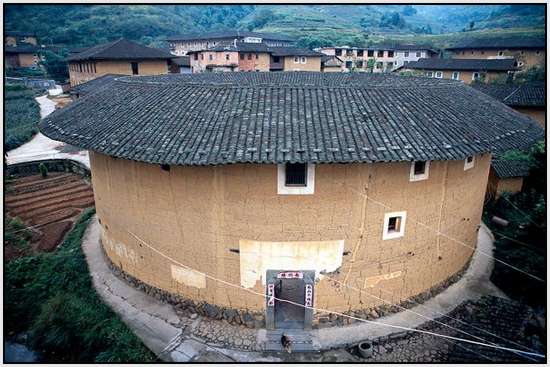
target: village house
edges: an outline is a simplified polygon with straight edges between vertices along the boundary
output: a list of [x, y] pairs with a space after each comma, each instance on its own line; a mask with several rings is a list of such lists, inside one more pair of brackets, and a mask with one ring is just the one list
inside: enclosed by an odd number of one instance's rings
[[473, 87], [509, 106], [517, 111], [527, 115], [539, 122], [542, 127], [545, 128], [546, 110], [546, 86], [544, 82], [531, 82], [519, 84], [514, 83], [500, 84], [486, 84], [476, 83], [472, 84]]
[[[207, 315], [254, 327], [307, 329], [322, 321], [329, 323], [333, 319], [311, 308], [328, 309], [361, 317], [384, 303], [373, 295], [388, 291], [396, 304], [429, 292], [463, 270], [471, 260], [478, 237], [492, 153], [524, 148], [545, 137], [537, 122], [459, 81], [364, 73], [265, 73], [237, 72], [233, 73], [203, 73], [115, 78], [109, 87], [53, 113], [40, 122], [40, 131], [50, 138], [89, 150], [93, 187], [102, 248], [113, 269], [137, 285], [173, 302], [186, 302]], [[344, 293], [339, 283], [350, 284], [365, 292]], [[277, 301], [278, 296], [302, 306]]]
[[[388, 72], [408, 63], [423, 58], [432, 58], [438, 53], [430, 47], [425, 45], [403, 44], [378, 44], [366, 48], [348, 47], [325, 47], [317, 50], [327, 55], [335, 56], [343, 61], [342, 71], [357, 71]], [[369, 60], [373, 60], [372, 71], [369, 67]]]
[[115, 41], [90, 47], [81, 52], [69, 55], [67, 59], [69, 66], [70, 85], [73, 86], [80, 84], [107, 74], [142, 75], [155, 75], [168, 73], [168, 67], [170, 60], [173, 56], [169, 53], [163, 50], [144, 46], [134, 42], [122, 38]]
[[544, 66], [546, 62], [545, 56], [546, 44], [545, 37], [510, 37], [506, 38], [486, 39], [471, 39], [467, 41], [459, 43], [446, 49], [452, 54], [452, 58], [463, 59], [498, 59], [507, 58], [514, 59], [516, 63], [515, 66], [521, 70], [525, 70], [534, 66]]
[[491, 168], [489, 174], [487, 196], [488, 197], [496, 200], [504, 193], [514, 194], [522, 191], [524, 177], [528, 177], [529, 171], [529, 162], [522, 160], [505, 160], [493, 159], [491, 163]]
[[409, 72], [415, 75], [420, 75], [433, 78], [460, 80], [467, 84], [475, 82], [483, 82], [487, 83], [499, 79], [505, 80], [513, 78], [513, 74], [516, 69], [514, 63], [514, 59], [454, 59], [431, 58], [427, 59], [420, 59], [415, 62], [410, 62], [395, 70], [394, 72], [405, 73]]
[[223, 32], [208, 32], [168, 37], [166, 41], [169, 43], [170, 51], [173, 55], [182, 56], [186, 55], [191, 51], [198, 51], [208, 49], [214, 47], [232, 44], [236, 42], [255, 43], [263, 43], [271, 47], [290, 47], [295, 45], [296, 39], [278, 34], [241, 31], [225, 31]]
[[272, 47], [264, 43], [235, 42], [230, 45], [223, 45], [212, 47], [208, 49], [189, 52], [191, 68], [194, 73], [198, 72], [213, 71], [258, 71], [262, 72], [275, 71], [321, 71], [321, 58], [322, 54], [314, 51], [293, 47]]
[[15, 31], [6, 31], [4, 34], [4, 40], [5, 66], [10, 68], [29, 67], [37, 67], [40, 60], [39, 53], [41, 48], [37, 43], [37, 39], [35, 33]]

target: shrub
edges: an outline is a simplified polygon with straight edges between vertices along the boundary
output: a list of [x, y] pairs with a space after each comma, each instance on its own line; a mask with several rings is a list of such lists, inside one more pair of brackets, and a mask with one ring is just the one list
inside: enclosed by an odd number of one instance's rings
[[46, 178], [48, 174], [48, 170], [46, 166], [42, 163], [40, 163], [38, 167], [42, 177], [45, 178]]
[[82, 237], [94, 210], [87, 210], [79, 219], [60, 247], [54, 252], [17, 259], [5, 265], [4, 312], [5, 330], [15, 332], [29, 331], [29, 342], [33, 347], [42, 351], [46, 361], [79, 362], [152, 362], [156, 358], [120, 320], [112, 310], [102, 302], [93, 287], [85, 258], [80, 246]]
[[38, 131], [38, 123], [40, 119], [40, 113], [38, 103], [34, 100], [35, 93], [31, 90], [23, 86], [17, 85], [5, 86], [4, 102], [5, 120], [4, 124], [5, 130], [5, 148], [7, 151], [15, 148], [23, 144], [32, 138]]

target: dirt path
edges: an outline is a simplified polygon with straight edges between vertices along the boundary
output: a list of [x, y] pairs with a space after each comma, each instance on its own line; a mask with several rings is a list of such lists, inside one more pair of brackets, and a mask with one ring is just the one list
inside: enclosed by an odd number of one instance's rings
[[[7, 163], [11, 164], [38, 160], [57, 159], [71, 159], [79, 162], [89, 167], [89, 159], [87, 151], [79, 149], [58, 141], [53, 140], [38, 132], [30, 141], [17, 148], [12, 150], [7, 153]], [[56, 103], [46, 96], [36, 97], [36, 99], [40, 106], [40, 110], [41, 118], [46, 117], [55, 110]]]

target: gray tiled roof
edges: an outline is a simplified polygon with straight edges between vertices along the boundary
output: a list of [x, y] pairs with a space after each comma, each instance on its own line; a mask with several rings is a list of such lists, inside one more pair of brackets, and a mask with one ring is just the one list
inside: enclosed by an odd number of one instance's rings
[[491, 165], [494, 170], [495, 174], [500, 178], [525, 177], [529, 175], [529, 162], [522, 160], [492, 160]]
[[220, 39], [229, 39], [249, 37], [255, 37], [262, 38], [267, 40], [282, 41], [288, 41], [292, 42], [296, 40], [291, 37], [285, 35], [273, 33], [240, 31], [221, 31], [219, 32], [212, 32], [192, 33], [183, 35], [171, 36], [167, 38], [167, 41], [184, 41], [197, 40]]
[[537, 123], [490, 97], [460, 82], [440, 79], [405, 77], [384, 74], [299, 72], [261, 73], [234, 72], [187, 74], [117, 78], [103, 93], [93, 93], [51, 114], [40, 123], [40, 130], [50, 138], [109, 155], [152, 163], [164, 163], [176, 165], [210, 165], [253, 162], [261, 163], [304, 162], [331, 163], [459, 159], [482, 152], [525, 148], [545, 135]]
[[24, 45], [13, 46], [9, 46], [5, 45], [4, 48], [4, 52], [7, 53], [25, 53], [23, 54], [30, 53], [34, 53], [39, 52], [42, 48], [39, 46], [28, 44], [22, 44]]
[[180, 56], [176, 57], [172, 57], [171, 60], [172, 63], [179, 66], [185, 66], [189, 67], [190, 65], [190, 57], [188, 56]]
[[114, 82], [115, 78], [125, 76], [118, 74], [107, 74], [100, 77], [91, 80], [87, 82], [83, 83], [71, 88], [70, 93], [73, 94], [78, 95], [79, 99], [91, 93], [94, 93], [109, 87]]
[[230, 43], [225, 45], [219, 45], [203, 50], [190, 51], [189, 54], [205, 51], [212, 51], [221, 52], [225, 51], [242, 52], [248, 52], [269, 53], [275, 56], [323, 56], [324, 54], [316, 51], [295, 47], [271, 47], [264, 43], [253, 43], [238, 42], [234, 43]]
[[96, 60], [106, 60], [110, 59], [127, 60], [150, 59], [169, 59], [173, 57], [169, 52], [159, 49], [145, 46], [122, 38], [115, 41], [90, 47], [79, 53], [69, 55], [66, 60], [71, 61]]
[[515, 61], [513, 58], [509, 59], [454, 59], [432, 58], [422, 58], [414, 62], [410, 62], [402, 68], [411, 69], [442, 70], [462, 70], [485, 71], [509, 71], [515, 69], [514, 65]]
[[543, 49], [546, 48], [546, 41], [544, 37], [505, 37], [503, 38], [473, 39], [461, 42], [458, 43], [446, 49], [449, 50], [472, 49], [518, 49], [539, 48]]
[[477, 83], [471, 85], [475, 88], [510, 106], [519, 107], [545, 107], [546, 103], [546, 90], [544, 82], [540, 83], [510, 84], [495, 84]]

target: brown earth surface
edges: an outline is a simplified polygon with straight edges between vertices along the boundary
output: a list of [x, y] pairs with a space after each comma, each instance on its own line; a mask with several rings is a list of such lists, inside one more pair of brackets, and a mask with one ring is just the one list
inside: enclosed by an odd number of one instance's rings
[[[15, 179], [6, 187], [5, 204], [6, 213], [10, 216], [20, 218], [26, 225], [33, 227], [33, 235], [31, 241], [32, 252], [53, 251], [62, 241], [65, 235], [72, 227], [75, 220], [84, 209], [94, 205], [93, 191], [90, 184], [80, 176], [69, 173], [51, 172], [45, 179], [40, 175], [33, 175]], [[23, 252], [5, 245], [5, 259], [8, 260], [25, 255]]]

